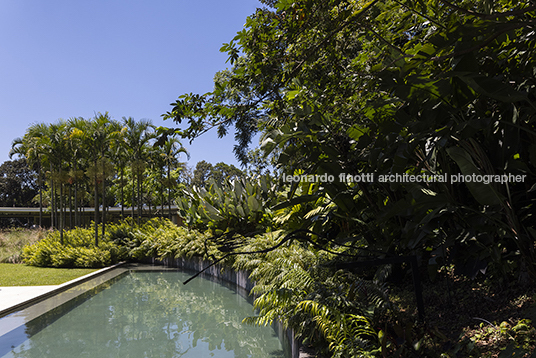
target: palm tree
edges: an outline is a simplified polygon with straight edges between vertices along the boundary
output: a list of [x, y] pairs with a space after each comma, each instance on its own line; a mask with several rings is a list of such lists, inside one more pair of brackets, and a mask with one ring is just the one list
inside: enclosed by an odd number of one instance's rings
[[78, 195], [80, 184], [84, 177], [84, 158], [86, 155], [82, 139], [84, 134], [83, 134], [82, 130], [88, 127], [87, 120], [81, 117], [71, 118], [68, 122], [69, 129], [68, 130], [69, 146], [72, 153], [72, 167], [69, 173], [69, 181], [71, 185], [74, 185], [74, 208], [70, 210], [74, 211], [74, 222], [75, 226], [80, 225], [80, 217], [78, 209], [79, 199]]
[[102, 179], [102, 202], [103, 206], [102, 223], [102, 235], [104, 235], [105, 229], [105, 183], [107, 175], [111, 172], [109, 162], [107, 159], [109, 147], [117, 129], [117, 127], [107, 113], [103, 114], [98, 113], [92, 121], [79, 121], [75, 136], [78, 136], [83, 142], [92, 165], [87, 171], [88, 175], [92, 177], [94, 186], [94, 214], [95, 236], [95, 245], [98, 246], [99, 202], [98, 189], [99, 179]]
[[28, 128], [26, 134], [21, 138], [16, 138], [12, 143], [12, 148], [9, 154], [10, 159], [15, 155], [26, 158], [29, 164], [36, 167], [38, 172], [39, 200], [39, 205], [40, 209], [39, 216], [39, 226], [42, 227], [43, 207], [43, 190], [42, 175], [43, 161], [47, 154], [45, 146], [45, 140], [48, 130], [48, 126], [44, 124], [34, 124]]
[[[132, 215], [134, 218], [134, 194], [135, 186], [137, 186], [137, 194], [138, 222], [139, 224], [142, 213], [142, 191], [141, 184], [143, 173], [146, 166], [147, 152], [147, 147], [149, 143], [155, 136], [153, 129], [154, 127], [150, 120], [141, 120], [136, 122], [132, 117], [127, 118], [123, 117], [123, 128], [121, 132], [124, 141], [129, 150], [131, 161], [133, 191], [132, 210]], [[137, 185], [133, 182], [137, 180]]]
[[[106, 179], [113, 175], [114, 167], [110, 160], [111, 154], [111, 145], [120, 134], [120, 130], [121, 128], [119, 123], [109, 118], [107, 113], [106, 113], [103, 120], [106, 125], [105, 135], [103, 145], [101, 146], [102, 174], [102, 204], [103, 208], [102, 213], [102, 236], [104, 237], [105, 233], [107, 204], [106, 203]], [[103, 114], [98, 116], [103, 117]]]
[[[154, 145], [147, 149], [150, 151], [148, 165], [145, 172], [145, 186], [146, 198], [149, 203], [149, 208], [151, 208], [151, 203], [154, 202], [155, 212], [158, 212], [157, 205], [160, 204], [162, 209], [164, 204], [164, 177], [165, 163], [163, 158], [161, 155], [164, 148]], [[162, 210], [159, 215], [163, 215]]]
[[[70, 163], [70, 154], [67, 147], [67, 124], [64, 120], [60, 120], [56, 123], [49, 125], [48, 139], [49, 161], [51, 168], [51, 186], [57, 190], [57, 186], [59, 186], [59, 200], [59, 217], [60, 237], [61, 244], [63, 244], [63, 234], [65, 223], [64, 187], [67, 180], [67, 172], [66, 163]], [[55, 204], [53, 211], [58, 210], [55, 195], [55, 191], [53, 188], [52, 192]]]
[[119, 173], [119, 178], [120, 198], [119, 200], [121, 208], [121, 219], [124, 219], [125, 214], [124, 211], [125, 197], [124, 193], [125, 177], [125, 169], [129, 161], [129, 156], [127, 144], [122, 136], [124, 135], [123, 128], [119, 128], [119, 131], [112, 142], [110, 147], [111, 153], [111, 157]]
[[[190, 158], [188, 151], [184, 148], [179, 140], [175, 138], [168, 138], [168, 140], [163, 144], [162, 149], [163, 149], [160, 155], [163, 159], [167, 170], [167, 177], [166, 184], [168, 195], [168, 218], [171, 219], [171, 202], [172, 190], [175, 185], [171, 178], [171, 169], [179, 166], [178, 156], [182, 153], [186, 154], [188, 159]], [[163, 208], [163, 202], [162, 205]]]

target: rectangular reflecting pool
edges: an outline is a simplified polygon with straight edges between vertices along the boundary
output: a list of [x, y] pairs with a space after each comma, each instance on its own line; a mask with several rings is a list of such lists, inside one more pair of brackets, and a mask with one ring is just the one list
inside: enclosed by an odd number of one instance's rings
[[161, 270], [138, 268], [115, 271], [110, 277], [99, 278], [101, 282], [87, 283], [82, 292], [67, 292], [0, 319], [0, 357], [56, 358], [67, 357], [193, 357], [197, 358], [210, 357], [263, 357], [278, 358], [289, 357], [288, 348], [283, 346], [272, 327], [259, 327], [242, 324], [242, 319], [254, 314], [252, 304], [234, 287], [202, 277], [197, 278], [186, 285], [181, 284], [192, 274], [174, 270]]

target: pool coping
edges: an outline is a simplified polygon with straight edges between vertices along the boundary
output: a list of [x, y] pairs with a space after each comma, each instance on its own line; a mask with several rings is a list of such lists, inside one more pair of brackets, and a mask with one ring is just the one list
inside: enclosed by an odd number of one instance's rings
[[[2, 318], [13, 313], [21, 310], [58, 294], [82, 283], [90, 280], [126, 264], [126, 262], [121, 262], [114, 265], [107, 267], [77, 278], [59, 285], [51, 285], [52, 289], [27, 299], [25, 299], [20, 302], [6, 308], [0, 310], [0, 318]], [[20, 286], [23, 287], [45, 287], [43, 286]]]

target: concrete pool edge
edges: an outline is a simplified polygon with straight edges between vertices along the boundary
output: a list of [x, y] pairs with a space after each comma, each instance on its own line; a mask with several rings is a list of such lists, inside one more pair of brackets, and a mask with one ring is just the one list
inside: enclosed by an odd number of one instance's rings
[[[114, 265], [107, 267], [77, 278], [59, 285], [51, 285], [51, 289], [24, 300], [6, 308], [0, 310], [0, 318], [4, 317], [47, 299], [65, 291], [73, 287], [102, 275], [121, 266], [126, 264], [126, 262], [121, 262]], [[31, 286], [21, 286], [24, 287], [33, 287]], [[36, 286], [40, 288], [45, 286]]]
[[[0, 319], [10, 319], [15, 322], [14, 324], [8, 323], [9, 328], [2, 332], [2, 325], [0, 325], [0, 336], [8, 333], [16, 328], [25, 322], [18, 321], [16, 316], [23, 310], [32, 310], [41, 311], [37, 306], [45, 305], [52, 298], [56, 296], [64, 296], [75, 295], [64, 299], [64, 302], [70, 300], [86, 291], [79, 286], [87, 286], [95, 281], [99, 281], [101, 276], [108, 280], [107, 275], [117, 276], [121, 273], [114, 273], [114, 270], [121, 271], [128, 271], [132, 269], [136, 270], [137, 264], [125, 262], [122, 262], [117, 264], [91, 273], [57, 286], [46, 292], [20, 302], [0, 311]], [[243, 270], [237, 271], [226, 265], [215, 265], [201, 275], [228, 282], [248, 292], [248, 294], [254, 285], [249, 279], [249, 273]], [[156, 259], [150, 258], [141, 262], [143, 263], [162, 267], [175, 268], [197, 272], [208, 266], [211, 262], [204, 260], [200, 257], [169, 259], [160, 261]], [[281, 323], [277, 322], [275, 329], [281, 342], [287, 341], [290, 346], [291, 358], [309, 358], [315, 356], [306, 352], [305, 348], [295, 338], [294, 331], [287, 329], [283, 329]], [[43, 313], [31, 313], [30, 315], [36, 316]], [[74, 290], [81, 290], [81, 292], [71, 293]]]
[[[209, 276], [229, 282], [249, 292], [254, 287], [254, 283], [249, 280], [249, 273], [243, 270], [235, 270], [227, 265], [217, 264], [203, 272], [202, 276]], [[197, 256], [188, 258], [182, 257], [173, 259], [167, 258], [160, 260], [153, 258], [142, 260], [142, 263], [176, 268], [198, 272], [209, 266], [211, 262]], [[314, 353], [310, 352], [295, 339], [294, 331], [290, 329], [283, 330], [282, 324], [278, 321], [278, 327], [277, 332], [281, 342], [283, 338], [280, 333], [285, 335], [289, 342], [291, 347], [291, 354], [292, 358], [310, 358], [314, 357]]]

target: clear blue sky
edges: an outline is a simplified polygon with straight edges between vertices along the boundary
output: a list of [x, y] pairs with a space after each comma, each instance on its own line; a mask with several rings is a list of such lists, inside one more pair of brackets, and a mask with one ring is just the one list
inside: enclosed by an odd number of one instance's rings
[[[0, 0], [0, 163], [6, 160], [14, 138], [23, 136], [31, 123], [52, 123], [61, 118], [81, 117], [90, 118], [97, 112], [108, 112], [117, 121], [124, 116], [137, 119], [148, 118], [156, 125], [175, 126], [173, 122], [161, 120], [160, 115], [171, 109], [170, 105], [179, 95], [190, 92], [203, 93], [213, 90], [213, 74], [229, 66], [226, 54], [218, 52], [221, 45], [230, 41], [243, 26], [247, 17], [263, 5], [255, 0], [200, 0], [196, 1], [172, 0], [92, 0]], [[192, 155], [188, 165], [194, 166], [199, 160], [206, 160], [214, 164], [221, 161], [237, 165], [232, 151], [233, 141], [232, 135], [219, 141], [215, 133], [209, 133], [190, 144], [183, 142]]]

